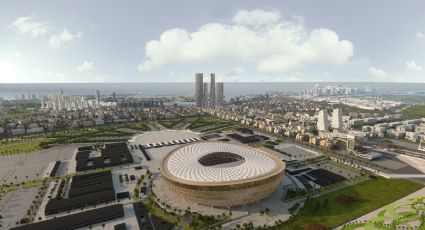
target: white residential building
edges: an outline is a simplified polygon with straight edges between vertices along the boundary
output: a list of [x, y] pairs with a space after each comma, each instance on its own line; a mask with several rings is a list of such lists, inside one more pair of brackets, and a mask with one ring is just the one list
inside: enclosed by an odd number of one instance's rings
[[323, 110], [319, 111], [317, 126], [318, 131], [322, 131], [327, 132], [329, 131], [329, 126], [328, 115], [326, 110]]
[[342, 110], [343, 109], [337, 108], [333, 110], [332, 121], [332, 128], [337, 130], [341, 132], [343, 131], [343, 125], [342, 114]]

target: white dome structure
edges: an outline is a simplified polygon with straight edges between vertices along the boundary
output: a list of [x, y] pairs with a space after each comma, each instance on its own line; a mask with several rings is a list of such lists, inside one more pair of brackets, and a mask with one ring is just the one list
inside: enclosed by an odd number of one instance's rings
[[200, 204], [215, 206], [231, 206], [247, 204], [266, 197], [272, 193], [277, 187], [281, 181], [284, 173], [285, 165], [281, 159], [273, 155], [254, 148], [238, 144], [226, 142], [199, 142], [183, 146], [169, 153], [165, 158], [162, 164], [162, 176], [167, 185], [172, 191], [186, 199], [188, 199]]

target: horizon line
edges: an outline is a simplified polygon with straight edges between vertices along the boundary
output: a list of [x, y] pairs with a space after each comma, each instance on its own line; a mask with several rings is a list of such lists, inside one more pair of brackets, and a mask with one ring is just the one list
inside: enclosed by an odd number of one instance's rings
[[[369, 81], [217, 81], [215, 82], [230, 83], [379, 83], [408, 84], [425, 84], [425, 82], [395, 82]], [[118, 84], [142, 83], [157, 84], [169, 84], [171, 83], [176, 84], [180, 83], [184, 84], [189, 83], [195, 83], [195, 81], [179, 82], [180, 81], [174, 82], [176, 81], [164, 82], [134, 82], [130, 81], [128, 82], [122, 81], [124, 82], [13, 82], [1, 83], [0, 81], [0, 85], [3, 84]], [[210, 81], [205, 81], [208, 82]]]

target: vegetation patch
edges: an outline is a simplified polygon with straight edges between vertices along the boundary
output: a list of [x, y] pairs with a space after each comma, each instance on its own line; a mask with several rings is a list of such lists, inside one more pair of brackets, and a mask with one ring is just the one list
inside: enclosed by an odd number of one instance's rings
[[423, 105], [414, 106], [407, 108], [403, 110], [402, 109], [402, 114], [407, 118], [413, 119], [418, 118], [424, 118], [425, 116], [425, 106]]
[[[301, 230], [305, 229], [311, 224], [319, 223], [328, 228], [334, 228], [367, 213], [390, 203], [422, 188], [422, 184], [406, 180], [392, 180], [381, 178], [368, 180], [321, 196], [320, 197], [307, 199], [305, 206], [300, 210], [298, 214], [280, 225], [280, 229], [288, 229]], [[350, 204], [347, 206], [336, 201], [343, 196], [349, 196]], [[350, 196], [361, 197], [361, 202], [357, 199]], [[345, 200], [348, 198], [342, 198]]]
[[2, 141], [1, 140], [0, 149], [0, 155], [9, 155], [16, 154], [27, 153], [39, 150], [41, 146], [39, 146], [43, 139], [41, 138], [33, 139], [29, 139], [23, 138], [25, 139], [10, 139], [12, 140], [6, 139]]
[[171, 129], [182, 121], [181, 119], [176, 119], [172, 120], [163, 120], [157, 122], [166, 128], [169, 129]]
[[336, 196], [336, 200], [341, 206], [345, 206], [346, 207], [351, 205], [362, 200], [362, 198], [358, 195], [354, 195], [342, 194], [337, 197]]
[[144, 123], [134, 123], [136, 124], [132, 124], [129, 128], [142, 131], [150, 131], [149, 127]]

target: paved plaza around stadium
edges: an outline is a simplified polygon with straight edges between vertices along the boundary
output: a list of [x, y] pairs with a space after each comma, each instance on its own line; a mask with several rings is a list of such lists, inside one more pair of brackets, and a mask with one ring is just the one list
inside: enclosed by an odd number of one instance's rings
[[292, 144], [283, 143], [276, 146], [275, 145], [275, 149], [276, 149], [289, 154], [291, 155], [289, 159], [290, 160], [301, 160], [315, 157], [319, 154], [317, 152]]

